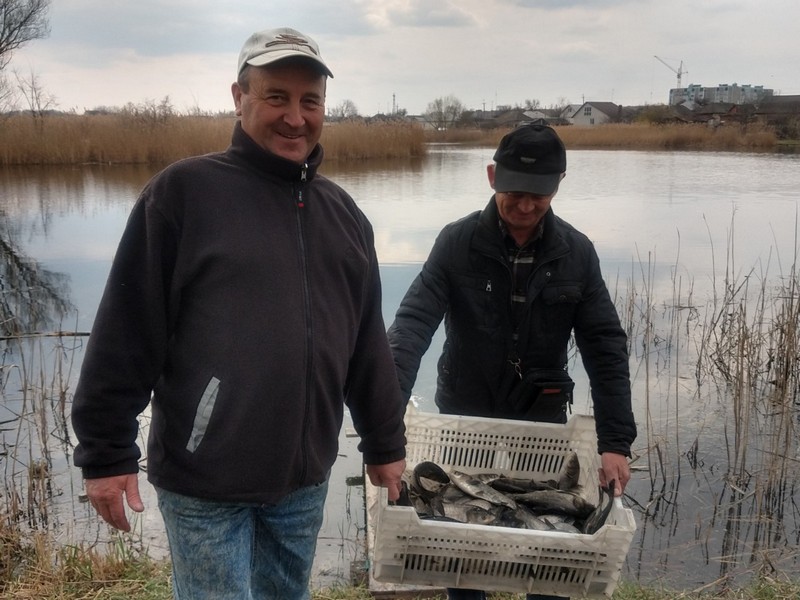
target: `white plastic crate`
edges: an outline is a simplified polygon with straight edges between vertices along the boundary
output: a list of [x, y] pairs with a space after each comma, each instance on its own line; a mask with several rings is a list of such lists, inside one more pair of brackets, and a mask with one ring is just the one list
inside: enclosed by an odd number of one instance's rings
[[[606, 524], [594, 535], [557, 532], [545, 532], [503, 527], [420, 520], [412, 507], [389, 506], [385, 488], [366, 496], [374, 499], [368, 507], [368, 517], [374, 527], [372, 554], [373, 577], [378, 582], [409, 585], [482, 589], [486, 590], [560, 595], [575, 598], [610, 598], [618, 582], [621, 570], [636, 528], [632, 512], [616, 499]], [[595, 422], [592, 416], [575, 415], [564, 425], [442, 415], [417, 412], [412, 409], [406, 415], [408, 469], [425, 460], [435, 462], [447, 470], [454, 469], [467, 473], [497, 472], [508, 476], [547, 480], [557, 475], [567, 454], [573, 449], [578, 455], [581, 468], [579, 483], [587, 500], [596, 504], [599, 500], [597, 468], [601, 465], [596, 446]]]

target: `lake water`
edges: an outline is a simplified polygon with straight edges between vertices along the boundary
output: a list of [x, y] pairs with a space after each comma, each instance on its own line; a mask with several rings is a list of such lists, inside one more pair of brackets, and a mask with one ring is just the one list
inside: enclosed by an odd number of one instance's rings
[[[634, 406], [640, 433], [634, 445], [634, 476], [625, 501], [635, 511], [638, 528], [622, 577], [690, 589], [722, 579], [744, 579], [766, 563], [785, 570], [796, 568], [800, 534], [798, 508], [793, 499], [798, 482], [797, 401], [792, 395], [786, 408], [761, 408], [766, 389], [756, 373], [739, 379], [729, 366], [756, 363], [758, 351], [750, 347], [735, 356], [725, 340], [736, 322], [730, 315], [744, 314], [750, 340], [762, 337], [757, 328], [780, 317], [781, 303], [796, 296], [790, 284], [795, 276], [800, 175], [799, 155], [609, 151], [570, 151], [567, 177], [552, 205], [556, 213], [586, 233], [595, 242], [605, 275], [630, 336]], [[19, 344], [0, 342], [0, 437], [5, 485], [0, 491], [6, 510], [22, 525], [50, 530], [64, 543], [105, 543], [110, 534], [81, 496], [80, 473], [70, 467], [73, 441], [67, 417], [81, 358], [114, 251], [132, 203], [153, 171], [147, 167], [88, 167], [0, 169], [0, 299], [3, 307], [41, 333], [57, 330], [79, 332], [75, 337], [29, 337]], [[323, 171], [350, 192], [373, 223], [384, 286], [384, 313], [387, 324], [443, 225], [485, 205], [490, 196], [485, 170], [493, 149], [434, 145], [426, 159], [325, 166]], [[360, 458], [345, 428], [320, 538], [314, 577], [316, 587], [348, 579], [351, 562], [362, 563], [365, 532]], [[134, 537], [155, 556], [166, 555], [166, 544], [153, 493], [141, 476], [147, 512], [136, 518]], [[434, 411], [435, 365], [442, 338], [438, 335], [420, 370], [414, 400], [422, 411]], [[577, 382], [575, 412], [591, 412], [587, 381], [577, 358], [571, 368]], [[778, 481], [764, 456], [783, 455]], [[752, 414], [739, 401], [743, 387], [754, 407]], [[64, 314], [44, 330], [37, 323]]]

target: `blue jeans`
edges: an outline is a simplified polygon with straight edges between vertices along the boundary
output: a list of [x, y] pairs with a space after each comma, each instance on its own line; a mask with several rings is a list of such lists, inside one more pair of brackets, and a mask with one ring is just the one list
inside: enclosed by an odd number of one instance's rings
[[300, 489], [286, 497], [278, 505], [215, 502], [181, 495], [157, 488], [158, 503], [166, 528], [172, 562], [174, 599], [179, 600], [267, 600], [271, 599], [306, 600], [310, 597], [308, 586], [316, 548], [317, 536], [323, 520], [323, 511], [328, 485], [327, 480], [321, 484]]
[[[486, 592], [478, 590], [448, 588], [447, 591], [448, 600], [487, 600]], [[569, 600], [559, 596], [532, 594], [526, 595], [526, 600]]]

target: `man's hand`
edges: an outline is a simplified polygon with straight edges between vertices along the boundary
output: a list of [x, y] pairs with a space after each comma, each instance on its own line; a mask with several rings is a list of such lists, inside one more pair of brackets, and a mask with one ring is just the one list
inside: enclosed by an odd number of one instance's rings
[[601, 461], [602, 467], [598, 470], [599, 474], [600, 485], [605, 488], [611, 480], [616, 480], [615, 491], [615, 496], [622, 496], [625, 488], [630, 479], [630, 469], [627, 457], [621, 454], [610, 452], [604, 452], [601, 456]]
[[402, 460], [391, 463], [380, 465], [366, 465], [366, 472], [372, 484], [379, 487], [386, 487], [388, 491], [388, 497], [389, 501], [395, 501], [399, 498], [401, 489], [401, 477], [405, 469], [406, 462], [403, 458]]
[[130, 525], [127, 519], [123, 500], [123, 496], [126, 497], [128, 506], [135, 512], [143, 512], [144, 508], [139, 492], [137, 473], [125, 475], [85, 480], [85, 488], [92, 505], [107, 523], [118, 529], [126, 532], [130, 531]]

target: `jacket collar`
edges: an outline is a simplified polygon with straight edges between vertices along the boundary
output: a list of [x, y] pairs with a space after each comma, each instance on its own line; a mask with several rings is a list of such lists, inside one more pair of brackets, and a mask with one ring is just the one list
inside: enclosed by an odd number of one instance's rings
[[[241, 122], [237, 120], [232, 136], [232, 141], [227, 153], [244, 161], [257, 170], [269, 175], [278, 177], [287, 181], [300, 181], [304, 166], [267, 151], [260, 146], [242, 129]], [[323, 158], [323, 150], [321, 145], [317, 144], [306, 161], [305, 176], [305, 181], [312, 181]]]
[[[499, 216], [494, 194], [487, 205], [480, 213], [476, 230], [472, 242], [473, 247], [478, 251], [488, 255], [505, 255], [505, 247], [501, 230], [498, 225]], [[544, 217], [544, 229], [540, 245], [539, 255], [542, 260], [554, 255], [560, 255], [569, 249], [562, 235], [563, 229], [561, 220], [557, 218], [550, 207]]]

